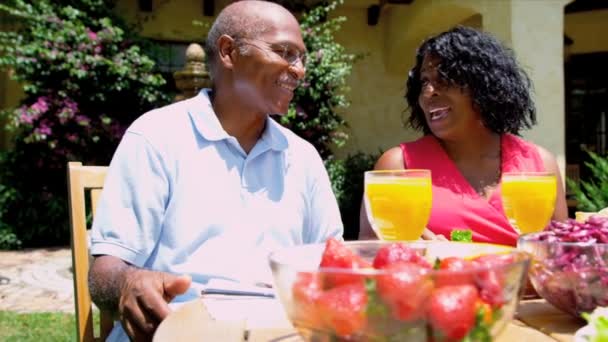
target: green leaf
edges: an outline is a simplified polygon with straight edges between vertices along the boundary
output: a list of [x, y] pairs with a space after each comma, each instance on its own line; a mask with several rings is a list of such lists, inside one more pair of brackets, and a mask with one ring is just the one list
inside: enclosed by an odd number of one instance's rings
[[465, 242], [473, 242], [472, 235], [472, 231], [469, 229], [455, 229], [451, 231], [450, 236], [450, 240], [452, 241]]

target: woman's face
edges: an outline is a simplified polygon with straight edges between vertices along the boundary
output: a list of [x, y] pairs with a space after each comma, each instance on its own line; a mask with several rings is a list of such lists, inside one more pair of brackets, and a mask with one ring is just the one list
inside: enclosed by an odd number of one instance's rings
[[426, 122], [432, 133], [437, 137], [444, 140], [450, 140], [471, 135], [471, 130], [476, 130], [484, 127], [481, 120], [481, 115], [475, 108], [469, 90], [465, 87], [460, 87], [454, 84], [450, 85], [448, 81], [442, 78], [438, 71], [440, 60], [436, 58], [426, 55], [423, 60], [420, 75], [421, 89], [418, 101], [421, 108], [424, 113]]

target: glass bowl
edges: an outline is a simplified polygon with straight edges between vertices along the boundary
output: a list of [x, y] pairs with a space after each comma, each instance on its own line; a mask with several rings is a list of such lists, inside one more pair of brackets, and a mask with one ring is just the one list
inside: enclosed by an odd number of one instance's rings
[[520, 236], [518, 240], [518, 248], [531, 254], [531, 263], [529, 273], [530, 280], [537, 293], [555, 307], [580, 319], [581, 313], [593, 311], [597, 306], [608, 306], [608, 244], [600, 243], [545, 241], [538, 241], [538, 233], [531, 233]]
[[[420, 241], [403, 243], [428, 262], [429, 267], [420, 273], [417, 267], [400, 265], [378, 269], [371, 267], [377, 252], [392, 242], [374, 241], [358, 241], [341, 243], [365, 262], [366, 266], [358, 269], [330, 268], [319, 268], [326, 245], [322, 244], [297, 246], [275, 251], [270, 254], [269, 260], [277, 292], [290, 321], [306, 341], [402, 341], [460, 340], [466, 336], [472, 341], [494, 339], [512, 318], [519, 299], [520, 290], [529, 265], [529, 255], [512, 247], [486, 244], [451, 242], [428, 242]], [[433, 269], [429, 266], [446, 257], [458, 257], [471, 261], [471, 267], [461, 270]], [[474, 298], [474, 306], [469, 305], [470, 298]]]

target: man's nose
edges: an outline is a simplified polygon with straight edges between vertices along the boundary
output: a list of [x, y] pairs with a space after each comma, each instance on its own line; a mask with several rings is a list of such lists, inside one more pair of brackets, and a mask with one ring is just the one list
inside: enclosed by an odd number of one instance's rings
[[296, 62], [290, 65], [289, 70], [296, 78], [297, 80], [301, 80], [305, 77], [306, 69], [304, 64], [302, 60], [298, 58]]

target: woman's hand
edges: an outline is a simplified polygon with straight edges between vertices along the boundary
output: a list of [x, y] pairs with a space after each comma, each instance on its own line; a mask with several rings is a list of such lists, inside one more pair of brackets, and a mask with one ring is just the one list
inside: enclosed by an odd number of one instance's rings
[[438, 234], [435, 234], [427, 228], [425, 228], [421, 237], [422, 240], [427, 240], [446, 241], [450, 241], [442, 235]]

